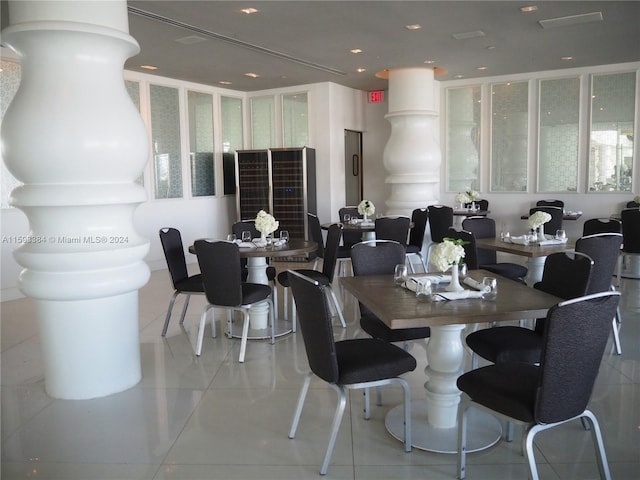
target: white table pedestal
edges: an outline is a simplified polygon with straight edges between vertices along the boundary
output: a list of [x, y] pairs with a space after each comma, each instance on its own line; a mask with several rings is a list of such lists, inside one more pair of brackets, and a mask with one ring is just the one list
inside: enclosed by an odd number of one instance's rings
[[[412, 445], [417, 449], [440, 453], [457, 453], [457, 415], [461, 392], [457, 389], [456, 382], [462, 370], [464, 351], [461, 334], [466, 325], [448, 325], [431, 327], [431, 336], [427, 345], [427, 357], [428, 365], [425, 371], [428, 379], [425, 384], [426, 400], [413, 400], [412, 405]], [[469, 416], [467, 451], [472, 452], [488, 448], [498, 442], [502, 433], [501, 423], [492, 415], [472, 409]], [[397, 439], [402, 440], [404, 435], [403, 408], [400, 404], [387, 413], [385, 423], [388, 430]]]
[[[247, 282], [268, 285], [269, 281], [266, 273], [267, 269], [267, 262], [266, 257], [249, 257], [247, 260], [247, 265], [248, 273]], [[268, 322], [269, 306], [267, 302], [263, 302], [263, 303], [252, 308], [250, 312], [250, 329], [255, 330], [264, 330], [268, 329]]]
[[528, 270], [527, 274], [525, 278], [525, 282], [527, 286], [532, 287], [536, 283], [542, 280], [543, 271], [545, 262], [547, 257], [545, 256], [529, 258], [528, 257], [526, 262]]

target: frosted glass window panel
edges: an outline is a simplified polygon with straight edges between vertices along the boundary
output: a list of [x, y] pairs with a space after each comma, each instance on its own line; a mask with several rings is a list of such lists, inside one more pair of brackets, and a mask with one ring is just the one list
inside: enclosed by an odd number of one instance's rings
[[189, 131], [190, 165], [192, 196], [215, 196], [214, 149], [213, 101], [213, 96], [209, 94], [187, 91]]
[[[19, 63], [2, 60], [0, 63], [1, 68], [0, 75], [0, 119], [3, 119], [5, 114], [19, 87], [21, 78], [21, 68]], [[13, 176], [6, 167], [0, 152], [0, 159], [1, 167], [0, 171], [1, 179], [1, 193], [0, 208], [10, 208], [9, 197], [12, 190], [23, 184]]]
[[308, 145], [308, 102], [306, 93], [283, 95], [282, 99], [283, 117], [283, 147], [303, 147]]
[[223, 171], [224, 195], [235, 195], [235, 152], [244, 148], [243, 144], [244, 140], [243, 135], [243, 109], [242, 99], [233, 97], [221, 96], [220, 100], [221, 104], [221, 128], [223, 159]]
[[528, 82], [511, 82], [502, 84], [492, 84], [491, 91], [491, 190], [498, 192], [515, 192], [526, 191], [527, 187], [528, 133]]
[[[125, 80], [125, 87], [133, 103], [138, 111], [140, 111], [140, 87], [138, 82], [133, 81]], [[136, 179], [135, 183], [142, 185], [144, 185], [144, 175], [142, 174]]]
[[170, 198], [181, 198], [183, 194], [182, 177], [181, 150], [180, 111], [178, 89], [176, 88], [154, 85], [150, 85], [150, 102], [152, 141], [154, 169], [155, 199]]
[[579, 134], [580, 100], [580, 82], [579, 77], [562, 79], [544, 80], [540, 81], [539, 120], [538, 192], [576, 192], [578, 179], [578, 156]]
[[628, 192], [632, 190], [633, 166], [633, 138], [636, 100], [635, 96], [636, 86], [636, 76], [635, 72], [606, 75], [592, 75], [591, 80], [591, 119], [589, 169], [589, 179], [588, 190], [594, 192]]
[[251, 113], [252, 135], [252, 145], [253, 149], [261, 149], [270, 148], [275, 146], [275, 101], [273, 96], [267, 97], [257, 97], [251, 99]]
[[469, 87], [448, 89], [446, 94], [447, 128], [446, 150], [447, 166], [448, 191], [459, 191], [480, 190], [480, 155], [481, 101], [481, 89], [478, 85]]

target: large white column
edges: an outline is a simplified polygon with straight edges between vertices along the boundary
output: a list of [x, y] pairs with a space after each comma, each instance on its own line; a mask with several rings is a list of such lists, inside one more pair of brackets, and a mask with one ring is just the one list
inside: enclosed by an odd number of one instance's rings
[[391, 187], [390, 197], [386, 200], [387, 212], [392, 215], [410, 215], [413, 209], [439, 202], [440, 192], [440, 176], [441, 154], [438, 138], [438, 114], [435, 108], [435, 85], [433, 68], [402, 68], [388, 70], [389, 90], [389, 112], [385, 117], [391, 124], [391, 134], [383, 152], [383, 163], [389, 175], [385, 180]]
[[24, 267], [18, 283], [22, 292], [36, 301], [47, 393], [56, 398], [81, 399], [98, 397], [125, 390], [141, 380], [138, 326], [138, 289], [148, 281], [149, 271], [143, 260], [150, 243], [136, 233], [133, 222], [134, 209], [147, 198], [144, 189], [134, 182], [145, 166], [148, 146], [144, 124], [126, 92], [123, 77], [124, 60], [140, 51], [137, 42], [129, 35], [126, 0], [106, 1], [10, 2], [10, 26], [3, 33], [3, 43], [19, 54], [22, 71], [21, 85], [4, 118], [2, 127], [3, 155], [8, 168], [24, 185], [13, 190], [10, 201], [27, 215], [30, 225], [29, 241], [15, 250], [16, 261]]

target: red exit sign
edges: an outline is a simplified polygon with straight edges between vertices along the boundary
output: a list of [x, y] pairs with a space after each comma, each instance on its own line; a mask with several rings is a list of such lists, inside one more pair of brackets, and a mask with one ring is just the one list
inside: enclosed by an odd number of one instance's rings
[[369, 91], [368, 94], [368, 102], [371, 103], [379, 103], [384, 101], [384, 91], [380, 90], [382, 91]]

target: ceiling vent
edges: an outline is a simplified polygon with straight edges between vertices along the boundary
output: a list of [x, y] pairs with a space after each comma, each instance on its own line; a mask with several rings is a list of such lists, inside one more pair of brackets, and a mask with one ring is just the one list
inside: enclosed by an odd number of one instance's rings
[[178, 43], [180, 43], [186, 45], [190, 45], [200, 43], [206, 41], [206, 39], [202, 37], [196, 35], [192, 35], [190, 36], [184, 37], [174, 40]]
[[480, 30], [476, 30], [478, 31], [474, 31], [466, 32], [456, 33], [452, 35], [454, 39], [461, 40], [482, 37], [486, 36], [484, 32]]
[[603, 17], [602, 12], [593, 12], [584, 14], [561, 17], [544, 20], [540, 20], [539, 23], [541, 27], [546, 29], [551, 28], [561, 27], [594, 22], [603, 21]]

